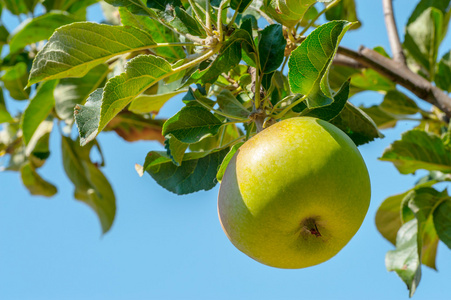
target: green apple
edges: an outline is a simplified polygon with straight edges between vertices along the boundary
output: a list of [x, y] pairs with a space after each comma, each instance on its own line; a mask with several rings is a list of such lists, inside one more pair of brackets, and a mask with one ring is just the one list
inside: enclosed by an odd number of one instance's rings
[[323, 120], [307, 117], [299, 117], [285, 120], [277, 123], [257, 134], [241, 146], [230, 161], [222, 180], [218, 198], [218, 211], [221, 224], [230, 241], [240, 250], [252, 258], [264, 264], [275, 267], [292, 269], [313, 266], [328, 260], [339, 252], [357, 232], [363, 221], [370, 203], [370, 179], [365, 163], [352, 140], [338, 128]]

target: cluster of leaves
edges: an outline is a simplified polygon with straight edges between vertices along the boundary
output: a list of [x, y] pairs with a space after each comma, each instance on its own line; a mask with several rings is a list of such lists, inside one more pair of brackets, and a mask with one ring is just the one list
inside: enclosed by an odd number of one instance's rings
[[[451, 249], [451, 200], [446, 189], [440, 192], [433, 186], [442, 182], [450, 181], [451, 165], [451, 152], [449, 120], [442, 112], [434, 107], [431, 112], [424, 111], [409, 97], [397, 90], [386, 88], [384, 100], [380, 105], [364, 109], [381, 128], [395, 127], [397, 121], [421, 116], [415, 128], [402, 134], [401, 140], [394, 142], [382, 155], [381, 160], [392, 162], [401, 174], [412, 174], [419, 170], [428, 170], [430, 174], [419, 180], [413, 188], [401, 194], [389, 197], [381, 205], [376, 216], [376, 224], [378, 229], [385, 238], [395, 245], [396, 249], [386, 254], [386, 266], [389, 271], [395, 271], [406, 284], [412, 297], [420, 281], [422, 264], [436, 270], [436, 255], [439, 239]], [[422, 0], [416, 7], [407, 23], [403, 46], [409, 68], [447, 92], [451, 92], [451, 50], [438, 60], [439, 47], [446, 34], [451, 15], [451, 1], [428, 1]]]
[[[394, 127], [399, 120], [417, 120], [420, 124], [415, 130], [407, 132], [384, 153], [382, 160], [392, 161], [402, 173], [412, 173], [419, 169], [431, 170], [431, 176], [406, 193], [389, 198], [381, 206], [376, 221], [380, 232], [398, 248], [387, 255], [387, 268], [397, 272], [413, 292], [419, 281], [421, 263], [435, 268], [435, 251], [439, 238], [450, 247], [450, 201], [445, 192], [437, 192], [431, 185], [448, 179], [451, 162], [447, 124], [444, 114], [437, 109], [430, 112], [421, 109], [391, 81], [372, 69], [333, 64], [343, 34], [359, 27], [354, 0], [253, 1], [249, 0], [108, 0], [101, 3], [106, 17], [105, 24], [85, 22], [86, 8], [97, 0], [34, 1], [20, 0], [14, 2], [2, 0], [3, 7], [19, 17], [28, 16], [11, 34], [0, 25], [0, 41], [10, 49], [1, 65], [3, 86], [14, 100], [30, 100], [22, 114], [14, 117], [7, 111], [4, 99], [0, 98], [0, 154], [6, 158], [4, 170], [20, 171], [23, 183], [33, 195], [53, 196], [57, 188], [36, 173], [49, 156], [49, 137], [54, 127], [60, 128], [64, 168], [75, 187], [75, 198], [89, 204], [98, 215], [105, 233], [112, 226], [115, 213], [115, 197], [110, 185], [99, 169], [104, 163], [91, 162], [90, 153], [93, 145], [101, 152], [96, 137], [101, 131], [112, 130], [129, 142], [142, 139], [161, 141], [166, 151], [150, 151], [137, 171], [142, 175], [145, 171], [163, 188], [180, 195], [213, 188], [221, 179], [228, 162], [240, 145], [261, 130], [279, 120], [299, 116], [310, 116], [323, 119], [342, 129], [358, 146], [383, 136], [379, 130]], [[446, 33], [450, 17], [449, 1], [428, 1], [422, 0], [408, 21], [404, 45], [410, 68], [447, 92], [451, 91], [451, 59], [449, 53], [437, 62], [438, 48]], [[354, 106], [347, 100], [350, 96], [368, 90], [384, 93], [384, 101], [379, 105], [367, 108]], [[167, 120], [159, 118], [158, 112], [166, 102], [182, 93], [185, 107]], [[69, 137], [75, 121], [80, 138]], [[379, 54], [389, 57], [383, 48], [375, 48]], [[318, 25], [318, 19], [324, 15], [328, 22]], [[269, 24], [259, 29], [263, 16]]]

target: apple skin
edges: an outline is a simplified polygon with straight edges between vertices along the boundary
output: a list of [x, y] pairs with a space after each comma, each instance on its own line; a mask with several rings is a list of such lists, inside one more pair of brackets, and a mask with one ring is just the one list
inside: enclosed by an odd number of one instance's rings
[[241, 146], [230, 161], [222, 180], [218, 198], [218, 208], [219, 218], [224, 231], [230, 240], [238, 249], [257, 261], [272, 267], [291, 269], [303, 268], [319, 264], [335, 256], [353, 237], [363, 222], [369, 206], [371, 195], [370, 179], [365, 163], [354, 143], [344, 132], [326, 121], [309, 117], [298, 117], [281, 121], [260, 132]]

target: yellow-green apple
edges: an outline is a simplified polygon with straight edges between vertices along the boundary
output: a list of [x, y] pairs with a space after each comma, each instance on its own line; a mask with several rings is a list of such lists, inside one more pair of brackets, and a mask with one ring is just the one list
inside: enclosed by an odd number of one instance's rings
[[221, 224], [230, 241], [240, 250], [252, 258], [266, 265], [281, 268], [304, 268], [322, 263], [337, 254], [357, 232], [363, 221], [370, 203], [370, 181], [368, 172], [362, 156], [353, 142], [344, 132], [328, 122], [310, 117], [298, 117], [281, 121], [260, 132], [242, 145], [229, 162], [221, 183], [218, 199], [218, 211]]

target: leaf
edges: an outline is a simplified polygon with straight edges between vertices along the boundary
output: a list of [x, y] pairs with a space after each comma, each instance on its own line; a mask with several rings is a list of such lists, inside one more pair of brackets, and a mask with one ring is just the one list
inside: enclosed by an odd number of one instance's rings
[[[7, 29], [6, 29], [4, 25], [0, 25], [0, 47], [7, 44], [8, 42], [9, 33]], [[1, 6], [0, 8], [1, 10]]]
[[147, 116], [137, 115], [128, 111], [123, 111], [113, 118], [108, 124], [105, 128], [105, 130], [113, 130], [121, 137], [126, 141], [131, 142], [145, 140], [157, 141], [163, 144], [164, 138], [161, 133], [164, 120], [153, 119]]
[[235, 97], [229, 90], [225, 89], [224, 88], [217, 96], [217, 102], [221, 110], [222, 111], [230, 115], [237, 116], [237, 117], [246, 118], [248, 117], [250, 113]]
[[351, 76], [352, 80], [351, 79], [351, 84], [355, 87], [359, 89], [359, 91], [367, 90], [378, 91], [389, 91], [395, 89], [396, 86], [394, 82], [381, 75], [375, 71], [371, 69], [363, 69], [361, 73], [355, 74]]
[[199, 106], [185, 106], [175, 115], [166, 121], [163, 126], [163, 130], [162, 132], [164, 136], [171, 134], [180, 141], [184, 143], [194, 143], [209, 135], [215, 135], [223, 123], [218, 119], [206, 108]]
[[185, 152], [188, 148], [189, 144], [181, 142], [172, 135], [168, 135], [164, 142], [165, 148], [168, 155], [176, 166], [180, 166], [182, 162]]
[[390, 251], [387, 253], [385, 261], [386, 265], [388, 271], [395, 271], [398, 275], [406, 284], [410, 292], [409, 293], [410, 297], [413, 295], [421, 279], [421, 268], [419, 252], [417, 245], [417, 234], [418, 228], [416, 219], [414, 219], [402, 225], [397, 235], [396, 246], [396, 250]]
[[55, 104], [55, 111], [59, 118], [65, 121], [65, 123], [71, 125], [74, 120], [74, 107], [78, 104], [83, 104], [91, 93], [100, 86], [101, 86], [110, 70], [106, 64], [100, 64], [92, 69], [84, 76], [80, 78], [69, 78], [61, 79], [56, 87], [54, 92]]
[[252, 2], [252, 0], [231, 0], [230, 5], [230, 7], [234, 10], [238, 10], [239, 13], [243, 13], [246, 9]]
[[[424, 12], [426, 10], [430, 8], [434, 8], [440, 11], [444, 14], [449, 13], [450, 12], [449, 8], [451, 1], [449, 0], [421, 0], [416, 7], [408, 20], [407, 25], [409, 25], [419, 18]], [[445, 37], [444, 35], [446, 34], [448, 22], [444, 22], [443, 27], [443, 38]]]
[[33, 168], [38, 168], [42, 166], [50, 155], [49, 144], [50, 134], [53, 129], [53, 118], [49, 118], [41, 122], [26, 146], [25, 150], [25, 154], [28, 158], [32, 164]]
[[303, 95], [308, 95], [306, 102], [307, 106], [311, 108], [331, 104], [331, 100], [332, 94], [328, 79], [328, 71], [331, 65], [339, 44], [345, 32], [349, 29], [352, 24], [346, 21], [332, 21], [315, 29], [292, 53], [288, 62], [289, 70], [288, 76], [291, 89], [293, 93], [299, 93]]
[[447, 199], [447, 200], [442, 202], [434, 211], [433, 215], [434, 225], [437, 233], [441, 241], [443, 241], [451, 250], [451, 200]]
[[2, 0], [2, 2], [5, 6], [6, 10], [7, 9], [14, 15], [26, 14], [28, 12], [27, 5], [26, 5], [24, 0]]
[[354, 142], [358, 146], [369, 142], [377, 138], [384, 137], [377, 128], [376, 124], [361, 110], [353, 105], [348, 101], [345, 106], [339, 115], [329, 122], [333, 124], [345, 132]]
[[0, 86], [0, 124], [13, 121], [13, 119], [6, 107], [6, 106], [3, 95], [3, 91]]
[[383, 201], [377, 211], [375, 219], [377, 228], [384, 238], [390, 242], [395, 245], [396, 243], [396, 237], [398, 230], [402, 227], [401, 210], [401, 205], [404, 198], [410, 191], [410, 190], [400, 194], [389, 197]]
[[237, 151], [244, 143], [245, 142], [241, 142], [234, 145], [230, 148], [230, 150], [224, 158], [217, 173], [216, 177], [219, 183], [220, 182], [221, 182], [227, 167], [230, 161], [233, 157]]
[[62, 141], [63, 164], [66, 174], [75, 186], [75, 190], [74, 195], [76, 199], [85, 203], [91, 207], [97, 215], [100, 221], [103, 233], [106, 233], [111, 227], [115, 217], [116, 207], [114, 193], [108, 181], [98, 167], [90, 161], [89, 154], [92, 147], [81, 147], [78, 142], [63, 136]]
[[361, 27], [361, 23], [357, 16], [355, 0], [341, 0], [340, 2], [326, 11], [325, 15], [326, 19], [330, 21], [335, 20], [345, 20], [355, 23], [350, 29], [357, 29]]
[[245, 44], [252, 48], [254, 45], [253, 41], [251, 37], [247, 31], [242, 29], [236, 29], [233, 33], [224, 43], [220, 50], [220, 54], [218, 56], [211, 65], [202, 70], [198, 70], [191, 75], [191, 80], [187, 83], [193, 83], [206, 84], [208, 83], [213, 84], [217, 79], [220, 74], [226, 73], [235, 66], [238, 65], [241, 60], [241, 45]]
[[[146, 16], [142, 16], [133, 14], [126, 8], [120, 7], [119, 10], [121, 18], [122, 24], [134, 27], [147, 32], [151, 35], [153, 40], [157, 43], [175, 43], [180, 41], [174, 34], [172, 30], [162, 25], [157, 21]], [[181, 59], [185, 57], [185, 53], [181, 47], [159, 47], [154, 49], [155, 53], [160, 56], [171, 59]]]
[[149, 10], [142, 0], [103, 0], [106, 2], [116, 7], [123, 7], [130, 11], [132, 14], [148, 16], [157, 16], [150, 10]]
[[451, 51], [444, 55], [438, 64], [437, 69], [436, 75], [435, 79], [436, 85], [444, 91], [450, 93], [451, 91]]
[[38, 54], [34, 60], [30, 75], [28, 86], [43, 80], [71, 77], [83, 77], [89, 70], [113, 57], [129, 52], [151, 48], [156, 45], [149, 34], [133, 27], [115, 26], [86, 22], [80, 22], [60, 27], [55, 32], [44, 47]]
[[436, 170], [444, 172], [451, 172], [451, 153], [447, 150], [442, 141], [439, 137], [421, 130], [416, 130], [415, 129], [403, 133], [400, 141], [396, 141], [387, 149], [385, 151], [380, 159], [384, 161], [390, 161], [393, 163], [400, 173], [405, 174], [413, 173], [417, 170], [421, 169], [430, 170]]
[[157, 183], [169, 191], [180, 195], [192, 193], [201, 190], [211, 190], [216, 184], [216, 176], [219, 166], [230, 149], [226, 148], [205, 152], [196, 152], [186, 153], [180, 166], [174, 165], [171, 158], [164, 152], [153, 151], [148, 153], [144, 165], [144, 170], [148, 172]]
[[420, 65], [421, 71], [426, 72], [428, 78], [433, 79], [435, 71], [435, 66], [437, 59], [438, 49], [440, 45], [443, 33], [443, 13], [438, 9], [431, 7], [426, 10], [412, 22], [407, 25], [405, 38], [403, 47], [407, 50], [408, 56], [415, 60]]
[[361, 110], [365, 113], [372, 119], [379, 129], [386, 129], [395, 127], [398, 121], [398, 119], [392, 115], [382, 110], [379, 105], [375, 105], [367, 108], [361, 106]]
[[287, 43], [283, 35], [282, 26], [278, 24], [274, 24], [266, 27], [261, 32], [260, 38], [258, 44], [258, 50], [260, 66], [260, 70], [263, 74], [272, 72], [276, 70], [282, 63], [284, 57], [284, 53], [285, 49]]
[[47, 81], [41, 84], [38, 88], [35, 96], [31, 99], [29, 104], [22, 115], [21, 126], [23, 133], [23, 137], [25, 145], [27, 145], [41, 122], [45, 120], [45, 119], [53, 108], [55, 104], [55, 100], [53, 96], [53, 92], [57, 83], [56, 79], [51, 81]]
[[25, 163], [20, 169], [21, 178], [23, 183], [28, 190], [32, 195], [39, 195], [47, 197], [51, 197], [57, 193], [57, 188], [52, 184], [44, 180], [29, 163]]
[[111, 120], [137, 96], [142, 93], [155, 83], [168, 76], [174, 71], [171, 66], [166, 60], [150, 55], [141, 55], [134, 58], [128, 62], [125, 72], [117, 76], [110, 79], [105, 86], [103, 92], [98, 90], [92, 93], [87, 100], [84, 106], [78, 105], [75, 110], [75, 118], [79, 131], [81, 144], [84, 145], [93, 139]]
[[128, 108], [132, 112], [140, 114], [149, 113], [158, 114], [158, 113], [165, 103], [177, 95], [181, 93], [187, 92], [186, 88], [181, 90], [178, 90], [166, 93], [161, 94], [157, 94], [151, 95], [143, 94], [135, 98], [130, 104]]
[[307, 113], [306, 116], [309, 116], [322, 119], [328, 121], [332, 120], [334, 118], [339, 115], [344, 108], [347, 102], [349, 96], [349, 92], [350, 82], [346, 81], [341, 88], [334, 97], [334, 102], [328, 105], [316, 108]]
[[402, 115], [410, 115], [418, 113], [419, 109], [415, 101], [410, 98], [403, 93], [397, 90], [392, 90], [387, 92], [382, 103], [380, 104], [380, 108], [384, 111], [388, 113]]
[[9, 43], [10, 47], [10, 52], [13, 53], [18, 51], [28, 45], [37, 42], [48, 39], [58, 27], [78, 21], [80, 20], [74, 17], [66, 12], [62, 12], [53, 11], [37, 17], [28, 19], [20, 24], [11, 34]]
[[28, 77], [27, 66], [25, 62], [20, 62], [9, 68], [4, 68], [5, 72], [1, 78], [4, 84], [4, 87], [9, 91], [10, 95], [13, 99], [20, 100], [24, 100], [28, 99], [29, 95], [29, 89], [25, 89], [27, 82]]
[[222, 148], [224, 145], [228, 145], [237, 141], [243, 134], [241, 130], [234, 124], [226, 124], [221, 127], [219, 131], [216, 135], [207, 137], [198, 142], [189, 145], [190, 151], [203, 152], [213, 150], [218, 148]]
[[176, 7], [182, 6], [182, 4], [180, 0], [147, 0], [147, 7], [159, 10], [165, 11], [167, 7], [167, 6]]
[[[301, 1], [297, 0], [264, 0], [264, 8], [265, 12], [275, 20], [281, 24], [289, 28], [293, 28], [303, 17], [306, 12], [309, 8], [311, 6], [317, 2], [317, 0], [305, 0]], [[323, 2], [328, 2], [326, 1], [320, 1]]]

